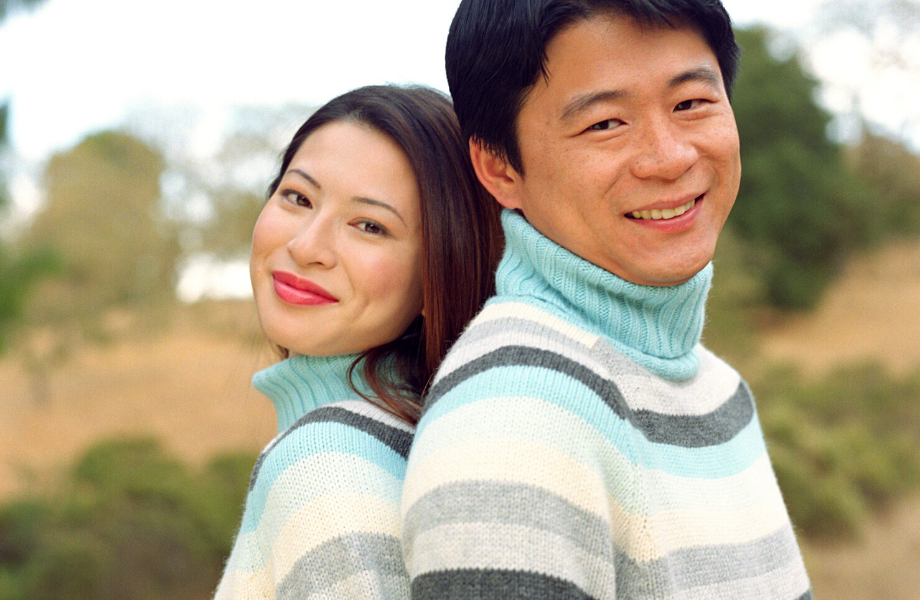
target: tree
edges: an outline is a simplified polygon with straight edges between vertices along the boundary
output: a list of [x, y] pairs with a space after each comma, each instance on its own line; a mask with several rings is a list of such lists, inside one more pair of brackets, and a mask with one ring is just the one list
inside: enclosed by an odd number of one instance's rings
[[31, 289], [42, 279], [57, 271], [60, 263], [56, 255], [52, 252], [40, 249], [18, 255], [9, 253], [0, 245], [0, 355], [5, 350], [12, 336], [12, 331], [23, 319], [25, 306]]
[[164, 161], [158, 152], [141, 141], [125, 133], [108, 131], [88, 136], [72, 149], [54, 155], [48, 162], [45, 172], [46, 203], [29, 228], [27, 237], [33, 244], [42, 241], [56, 249], [64, 259], [64, 271], [48, 301], [39, 302], [37, 307], [46, 318], [56, 319], [76, 317], [81, 320], [91, 319], [107, 308], [142, 303], [171, 298], [178, 244], [170, 223], [161, 215], [160, 178], [164, 168]]
[[[234, 110], [227, 120], [223, 137], [213, 153], [205, 156], [169, 138], [162, 138], [162, 128], [143, 134], [144, 139], [158, 140], [158, 146], [166, 149], [168, 165], [166, 174], [167, 208], [172, 218], [184, 225], [183, 250], [190, 255], [203, 254], [222, 260], [236, 260], [249, 254], [253, 226], [266, 200], [265, 194], [269, 182], [275, 177], [281, 154], [293, 132], [315, 109], [298, 105], [285, 105], [278, 107], [241, 107]], [[165, 112], [152, 118], [149, 110], [144, 113], [144, 123], [161, 121], [175, 122], [178, 116]], [[194, 117], [187, 126], [191, 130], [194, 126]]]
[[203, 251], [225, 259], [248, 255], [255, 222], [265, 202], [265, 192], [277, 166], [274, 161], [280, 153], [277, 141], [278, 135], [265, 126], [264, 122], [278, 120], [274, 114], [267, 111], [261, 119], [261, 129], [244, 130], [235, 132], [226, 139], [213, 160], [218, 177], [207, 186], [207, 194], [211, 200], [211, 217], [200, 226]]
[[771, 54], [769, 33], [762, 29], [736, 31], [743, 52], [741, 69], [733, 98], [733, 104], [741, 138], [743, 174], [740, 191], [728, 225], [748, 243], [750, 267], [760, 272], [767, 300], [780, 307], [807, 308], [816, 302], [850, 249], [867, 238], [866, 189], [845, 168], [840, 146], [830, 140], [826, 134], [831, 118], [815, 101], [817, 82], [805, 73], [797, 57], [777, 58]]
[[[0, 241], [0, 354], [5, 351], [12, 335], [12, 330], [22, 320], [24, 308], [30, 291], [39, 280], [56, 270], [58, 263], [55, 256], [50, 252], [40, 247], [28, 252], [20, 253], [13, 251]], [[0, 104], [0, 156], [10, 152], [7, 141], [8, 135], [9, 104]], [[0, 216], [10, 205], [4, 173], [0, 172]], [[8, 11], [6, 1], [0, 4], [0, 22]]]
[[[0, 25], [9, 16], [15, 12], [20, 10], [31, 9], [39, 4], [44, 0], [0, 0]], [[0, 105], [0, 154], [4, 151], [8, 141], [9, 108], [10, 104], [9, 100], [4, 100]], [[3, 208], [8, 202], [8, 200], [5, 180], [0, 179], [0, 208]]]
[[847, 157], [851, 170], [872, 186], [874, 193], [873, 211], [877, 216], [882, 233], [916, 236], [920, 233], [920, 156], [914, 153], [903, 144], [889, 138], [865, 132], [861, 141], [847, 151]]
[[17, 10], [24, 9], [29, 9], [41, 3], [43, 0], [0, 0], [0, 22]]

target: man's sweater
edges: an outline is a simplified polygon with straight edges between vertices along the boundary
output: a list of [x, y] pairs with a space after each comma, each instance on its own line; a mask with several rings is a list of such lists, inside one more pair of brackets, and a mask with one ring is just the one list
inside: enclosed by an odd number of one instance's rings
[[711, 274], [711, 265], [683, 285], [651, 288], [629, 283], [577, 257], [539, 234], [519, 215], [507, 210], [502, 216], [507, 247], [497, 274], [498, 292], [451, 350], [433, 383], [410, 455], [403, 497], [403, 541], [414, 599], [526, 598], [795, 600], [811, 597], [807, 575], [767, 453], [749, 389], [736, 372], [699, 344]]
[[320, 358], [299, 356], [279, 363], [253, 376], [254, 386], [273, 401], [278, 416], [279, 434], [263, 451], [254, 467], [242, 523], [216, 595], [217, 600], [352, 598], [389, 600], [409, 597], [408, 582], [400, 549], [399, 503], [412, 428], [359, 396], [347, 385], [346, 372], [355, 356]]

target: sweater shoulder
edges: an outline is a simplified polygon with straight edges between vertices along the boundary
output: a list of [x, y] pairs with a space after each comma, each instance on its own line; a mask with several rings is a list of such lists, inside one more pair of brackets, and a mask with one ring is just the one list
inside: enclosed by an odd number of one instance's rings
[[277, 476], [296, 463], [307, 460], [322, 461], [324, 456], [351, 457], [357, 460], [370, 461], [396, 474], [403, 469], [415, 429], [381, 408], [363, 399], [336, 402], [314, 409], [299, 419], [290, 427], [276, 436], [261, 452], [253, 469], [250, 485], [250, 491], [258, 485], [270, 487]]
[[[587, 406], [597, 404], [602, 398], [617, 397], [608, 367], [598, 359], [597, 349], [602, 340], [598, 335], [581, 327], [563, 315], [553, 313], [537, 299], [498, 297], [492, 299], [472, 321], [444, 359], [425, 399], [425, 415], [420, 423], [421, 428], [438, 415], [472, 404], [499, 398], [524, 397], [551, 402], [561, 406], [578, 405], [580, 411]], [[501, 402], [498, 411], [514, 413], [511, 402]]]
[[408, 598], [408, 580], [401, 557], [398, 508], [413, 429], [380, 408], [362, 399], [337, 402], [314, 409], [276, 437], [261, 454], [255, 466], [240, 529], [217, 598], [291, 597], [306, 598], [348, 597], [377, 598]]
[[[660, 376], [621, 352], [606, 340], [531, 303], [515, 301], [491, 302], [473, 322], [447, 356], [426, 398], [424, 426], [443, 415], [476, 404], [488, 407], [489, 420], [495, 420], [507, 411], [509, 420], [515, 417], [515, 405], [527, 398], [533, 412], [550, 405], [609, 434], [635, 428], [650, 440], [682, 446], [686, 443], [677, 434], [687, 429], [700, 429], [702, 438], [694, 442], [706, 445], [723, 442], [742, 431], [756, 416], [749, 388], [733, 368], [699, 345], [700, 366], [690, 379], [673, 380]], [[543, 409], [548, 418], [559, 419], [558, 414]]]
[[563, 353], [575, 360], [588, 361], [601, 337], [576, 323], [574, 318], [549, 310], [549, 306], [532, 299], [509, 299], [500, 297], [492, 300], [485, 307], [470, 323], [442, 362], [436, 380], [460, 366], [485, 357], [497, 358], [495, 351], [501, 349], [516, 348], [529, 354], [551, 351]]
[[[480, 360], [486, 363], [501, 361], [499, 350], [517, 349], [516, 356], [526, 356], [556, 354], [569, 360], [602, 369], [604, 377], [616, 379], [621, 373], [631, 378], [638, 376], [667, 381], [640, 364], [602, 336], [591, 331], [581, 324], [577, 316], [559, 311], [552, 305], [535, 298], [500, 296], [492, 299], [472, 321], [444, 359], [435, 380], [442, 379], [453, 371], [474, 361]], [[699, 343], [695, 349], [700, 359], [700, 368], [694, 377], [679, 384], [715, 377], [723, 379], [735, 379], [735, 384], [740, 383], [740, 377], [734, 369]]]
[[[554, 311], [552, 306], [530, 298], [496, 297], [475, 317], [444, 359], [428, 396], [429, 402], [438, 389], [496, 367], [511, 368], [538, 365], [553, 368], [570, 375], [583, 371], [591, 377], [618, 384], [649, 386], [660, 391], [664, 389], [699, 388], [700, 384], [728, 390], [727, 394], [733, 393], [738, 386], [744, 384], [734, 369], [700, 344], [694, 348], [700, 359], [699, 367], [691, 378], [675, 381], [662, 377], [641, 364], [608, 340], [582, 326], [575, 316]], [[712, 398], [725, 397], [726, 391], [706, 395]]]

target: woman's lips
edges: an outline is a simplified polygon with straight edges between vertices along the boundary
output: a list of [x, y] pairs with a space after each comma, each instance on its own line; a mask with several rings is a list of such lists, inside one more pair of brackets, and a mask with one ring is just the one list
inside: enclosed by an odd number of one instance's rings
[[315, 306], [335, 303], [339, 301], [327, 291], [318, 285], [308, 280], [300, 278], [289, 272], [273, 272], [273, 278], [274, 288], [277, 295], [282, 301], [295, 305], [306, 306]]

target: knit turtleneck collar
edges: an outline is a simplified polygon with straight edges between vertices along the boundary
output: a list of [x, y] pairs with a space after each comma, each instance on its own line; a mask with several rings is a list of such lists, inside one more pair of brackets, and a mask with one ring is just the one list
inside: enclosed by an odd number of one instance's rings
[[684, 284], [662, 287], [638, 285], [625, 280], [579, 257], [545, 237], [535, 229], [517, 212], [504, 210], [502, 220], [506, 241], [506, 249], [496, 275], [498, 295], [524, 296], [541, 301], [541, 307], [579, 325], [604, 338], [629, 357], [660, 376], [673, 380], [684, 380], [693, 376], [700, 366], [696, 348], [701, 337], [705, 316], [705, 302], [711, 284], [712, 272], [711, 263]]
[[[345, 355], [328, 357], [297, 356], [284, 360], [256, 373], [252, 380], [254, 387], [271, 399], [276, 409], [279, 432], [286, 430], [305, 414], [313, 409], [332, 402], [356, 398], [356, 394], [348, 382], [347, 371], [358, 355]], [[358, 367], [354, 379], [358, 389], [365, 393], [369, 391]]]

